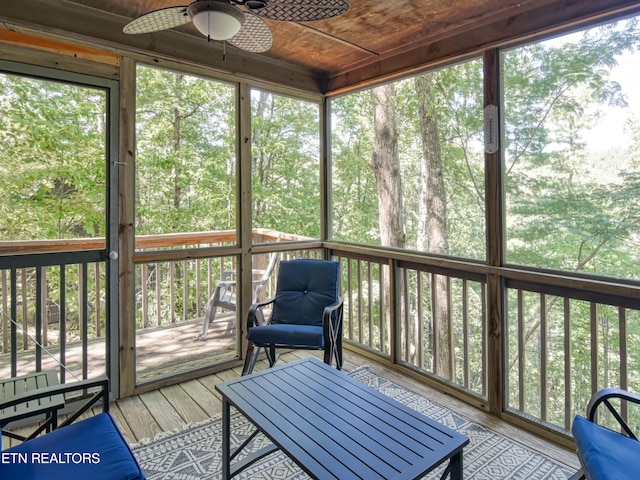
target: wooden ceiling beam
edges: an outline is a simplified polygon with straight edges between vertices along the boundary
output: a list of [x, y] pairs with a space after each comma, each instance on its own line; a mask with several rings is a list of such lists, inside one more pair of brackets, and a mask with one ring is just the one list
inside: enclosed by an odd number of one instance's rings
[[640, 2], [636, 0], [561, 0], [473, 29], [456, 32], [445, 38], [438, 38], [402, 51], [397, 51], [381, 55], [374, 61], [347, 69], [327, 77], [323, 89], [326, 96], [336, 96], [387, 81], [477, 55], [490, 48], [514, 45], [542, 35], [572, 27], [587, 26], [613, 17], [640, 12]]
[[120, 55], [91, 48], [36, 36], [14, 31], [0, 29], [0, 43], [35, 49], [57, 54], [114, 66], [118, 66], [120, 62]]

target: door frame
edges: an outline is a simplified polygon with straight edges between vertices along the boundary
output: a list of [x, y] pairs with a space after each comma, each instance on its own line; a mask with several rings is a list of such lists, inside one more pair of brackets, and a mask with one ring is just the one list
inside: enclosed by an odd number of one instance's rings
[[105, 370], [110, 379], [110, 390], [115, 397], [119, 391], [120, 375], [119, 376], [118, 339], [119, 327], [118, 250], [119, 206], [119, 180], [118, 176], [119, 154], [119, 81], [106, 78], [6, 60], [0, 60], [0, 72], [34, 78], [45, 81], [59, 82], [89, 88], [103, 90], [106, 94], [105, 181], [106, 179], [105, 201], [106, 224], [104, 258], [106, 271], [105, 294], [107, 327], [106, 332], [106, 359]]

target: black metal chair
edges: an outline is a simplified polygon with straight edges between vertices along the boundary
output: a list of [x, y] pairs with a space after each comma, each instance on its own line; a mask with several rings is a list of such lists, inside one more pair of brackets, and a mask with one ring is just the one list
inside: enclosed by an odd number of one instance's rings
[[[577, 452], [582, 466], [581, 470], [574, 475], [571, 480], [587, 479], [592, 480], [610, 480], [634, 479], [640, 477], [640, 443], [632, 428], [623, 417], [611, 400], [618, 403], [625, 402], [629, 405], [640, 405], [640, 395], [616, 388], [607, 388], [597, 392], [591, 398], [587, 408], [587, 418], [576, 416], [572, 426], [572, 431], [577, 447]], [[601, 406], [606, 408], [617, 423], [617, 432], [598, 424], [598, 410]]]
[[[252, 373], [260, 348], [265, 348], [270, 367], [277, 361], [276, 348], [305, 349], [324, 350], [324, 362], [330, 365], [335, 358], [336, 368], [341, 369], [343, 363], [342, 342], [343, 298], [339, 296], [340, 263], [334, 261], [302, 259], [280, 262], [275, 297], [260, 303], [255, 303], [251, 306], [248, 316], [248, 344], [243, 371], [243, 375]], [[265, 315], [266, 307], [271, 307], [270, 315]]]
[[[4, 458], [11, 461], [0, 462], [0, 478], [30, 480], [44, 479], [55, 480], [66, 480], [70, 478], [79, 478], [97, 480], [144, 480], [145, 476], [113, 417], [109, 414], [109, 379], [104, 376], [98, 378], [35, 388], [18, 388], [16, 383], [33, 380], [32, 375], [27, 378], [16, 378], [3, 384], [14, 387], [14, 394], [5, 391], [0, 401], [0, 412], [9, 413], [5, 418], [6, 425], [16, 419], [25, 419], [24, 410], [28, 410], [35, 415], [39, 415], [39, 408], [30, 408], [44, 402], [53, 409], [52, 398], [61, 397], [67, 411], [65, 420], [59, 424], [55, 421], [50, 421], [53, 431], [39, 436], [41, 428], [26, 438], [6, 432], [10, 438], [19, 439], [24, 441], [2, 452]], [[102, 402], [102, 413], [92, 414], [92, 408]], [[57, 409], [50, 414], [57, 415]]]

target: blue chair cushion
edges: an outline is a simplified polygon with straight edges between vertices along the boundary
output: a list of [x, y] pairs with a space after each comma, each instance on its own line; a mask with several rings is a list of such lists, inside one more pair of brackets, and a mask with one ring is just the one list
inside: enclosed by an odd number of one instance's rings
[[145, 476], [110, 413], [100, 414], [59, 429], [1, 452], [0, 471], [0, 478], [27, 480], [31, 479], [54, 480], [84, 479], [91, 480], [144, 480]]
[[284, 324], [278, 324], [276, 325], [271, 325], [254, 327], [250, 328], [248, 334], [248, 339], [256, 345], [264, 345], [268, 344], [316, 348], [320, 349], [324, 348], [323, 326]]
[[573, 423], [572, 431], [583, 464], [591, 480], [617, 479], [617, 480], [637, 478], [640, 474], [640, 442], [596, 424], [580, 416], [576, 416]]
[[338, 289], [339, 263], [325, 260], [301, 259], [302, 260], [281, 261], [279, 269], [277, 290], [271, 322], [273, 325], [280, 324], [289, 324], [322, 326], [322, 316], [324, 308], [335, 303], [339, 294]]

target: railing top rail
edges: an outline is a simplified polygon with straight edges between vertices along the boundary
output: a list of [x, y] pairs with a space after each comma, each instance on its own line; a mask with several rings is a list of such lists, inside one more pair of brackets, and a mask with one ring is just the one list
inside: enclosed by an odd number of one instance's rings
[[508, 286], [537, 290], [544, 289], [545, 293], [578, 298], [586, 292], [591, 292], [598, 295], [609, 295], [611, 301], [618, 301], [622, 298], [633, 299], [635, 306], [640, 295], [640, 285], [628, 279], [596, 278], [573, 272], [562, 272], [513, 266], [490, 266], [483, 262], [451, 257], [444, 257], [418, 252], [411, 252], [382, 247], [361, 246], [336, 242], [323, 242], [324, 247], [335, 255], [383, 263], [388, 263], [394, 259], [401, 266], [412, 269], [476, 280], [489, 275], [497, 275], [506, 281]]
[[[151, 235], [140, 235], [136, 237], [136, 249], [139, 250], [217, 244], [231, 243], [236, 241], [236, 230], [218, 230], [217, 231], [191, 232]], [[0, 256], [84, 250], [102, 250], [106, 248], [105, 238], [79, 238], [77, 239], [55, 239], [11, 241], [0, 241]], [[254, 229], [253, 234], [267, 241], [275, 241], [281, 233], [266, 229]], [[286, 240], [304, 240], [308, 238], [292, 235], [286, 235]]]

